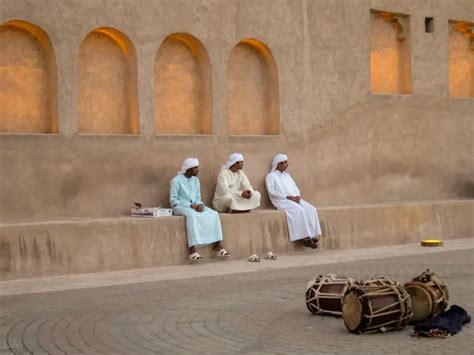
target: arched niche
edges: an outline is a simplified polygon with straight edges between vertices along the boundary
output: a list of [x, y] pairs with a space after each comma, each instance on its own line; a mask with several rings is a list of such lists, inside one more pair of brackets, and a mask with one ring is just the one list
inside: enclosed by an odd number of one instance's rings
[[277, 65], [271, 52], [267, 46], [257, 39], [244, 39], [237, 44], [231, 52], [228, 65], [228, 124], [230, 135], [274, 135], [279, 134], [279, 95]]
[[450, 96], [455, 97], [474, 98], [474, 23], [463, 21], [449, 21], [449, 84]]
[[155, 132], [159, 134], [212, 134], [212, 88], [210, 62], [207, 52], [199, 40], [187, 33], [176, 33], [168, 36], [161, 44], [156, 55], [154, 65], [154, 90]]
[[13, 20], [0, 25], [0, 133], [58, 133], [57, 102], [57, 72], [56, 61], [53, 48], [47, 33], [37, 26], [28, 22], [20, 20]]
[[408, 15], [397, 14], [375, 10], [371, 10], [371, 92], [383, 94], [409, 94], [412, 92], [411, 76], [411, 50], [410, 19]]
[[78, 133], [101, 134], [139, 134], [137, 74], [136, 55], [132, 42], [121, 32], [112, 28], [103, 27], [91, 31], [84, 39], [80, 45], [78, 67]]

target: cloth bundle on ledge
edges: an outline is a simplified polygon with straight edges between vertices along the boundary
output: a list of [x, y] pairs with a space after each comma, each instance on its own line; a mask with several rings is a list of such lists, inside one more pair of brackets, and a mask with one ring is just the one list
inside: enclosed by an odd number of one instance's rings
[[429, 337], [446, 338], [461, 331], [462, 326], [470, 322], [471, 318], [465, 310], [461, 307], [456, 305], [452, 305], [449, 310], [432, 318], [417, 324], [414, 328], [414, 335], [417, 336]]

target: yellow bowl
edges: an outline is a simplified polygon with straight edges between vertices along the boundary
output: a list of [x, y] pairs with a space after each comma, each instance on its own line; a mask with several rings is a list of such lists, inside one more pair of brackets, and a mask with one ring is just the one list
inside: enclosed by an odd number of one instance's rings
[[442, 240], [432, 239], [426, 239], [421, 241], [421, 246], [435, 247], [439, 246], [443, 246], [443, 242]]

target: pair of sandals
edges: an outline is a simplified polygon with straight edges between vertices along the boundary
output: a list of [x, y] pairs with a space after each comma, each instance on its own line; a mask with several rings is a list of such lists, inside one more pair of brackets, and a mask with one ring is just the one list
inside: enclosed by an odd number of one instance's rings
[[[256, 254], [252, 254], [248, 259], [249, 262], [260, 262], [261, 260], [261, 258]], [[270, 260], [275, 260], [277, 259], [277, 255], [273, 254], [272, 252], [268, 252], [264, 257], [265, 259]]]
[[[189, 255], [188, 259], [191, 261], [198, 261], [203, 260], [203, 257], [197, 252], [195, 252], [190, 255]], [[219, 250], [216, 255], [219, 257], [229, 257], [230, 255], [230, 253], [226, 251], [227, 250], [223, 248]]]

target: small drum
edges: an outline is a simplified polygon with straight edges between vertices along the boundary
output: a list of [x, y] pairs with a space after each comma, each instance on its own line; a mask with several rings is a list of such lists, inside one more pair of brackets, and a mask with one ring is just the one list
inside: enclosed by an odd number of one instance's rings
[[342, 299], [348, 288], [357, 283], [352, 278], [344, 277], [339, 277], [333, 274], [326, 275], [320, 275], [316, 278], [308, 282], [306, 290], [306, 304], [309, 311], [316, 314], [327, 314], [341, 316], [342, 314]]
[[442, 280], [434, 273], [428, 269], [420, 275], [416, 277], [410, 282], [406, 283], [405, 287], [411, 298], [413, 313], [412, 323], [416, 323], [432, 317], [443, 312], [447, 307], [449, 298], [448, 289]]
[[367, 281], [360, 285], [356, 285], [349, 288], [343, 299], [343, 307], [342, 307], [344, 323], [349, 331], [358, 334], [366, 333], [383, 332], [390, 330], [401, 330], [407, 325], [412, 316], [410, 297], [404, 288], [395, 281], [387, 278], [381, 278]]

